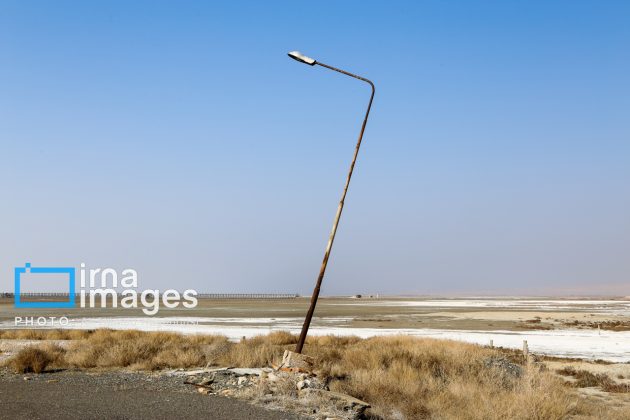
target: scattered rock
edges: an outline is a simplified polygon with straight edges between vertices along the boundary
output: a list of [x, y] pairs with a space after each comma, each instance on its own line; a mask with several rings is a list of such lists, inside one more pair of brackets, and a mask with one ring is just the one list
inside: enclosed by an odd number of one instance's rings
[[261, 376], [264, 371], [264, 369], [260, 368], [231, 368], [227, 370], [237, 376], [243, 376], [252, 375]]
[[494, 374], [496, 379], [501, 383], [503, 388], [512, 390], [517, 383], [517, 379], [523, 375], [523, 368], [519, 365], [511, 362], [507, 359], [501, 356], [495, 356], [484, 360], [484, 365], [490, 372]]
[[[330, 420], [353, 419], [363, 418], [366, 409], [370, 407], [369, 403], [345, 394], [330, 391], [325, 382], [312, 372], [314, 361], [312, 357], [300, 355], [287, 350], [283, 358], [283, 364], [281, 368], [276, 370], [269, 368], [226, 368], [197, 371], [192, 375], [187, 371], [185, 382], [194, 386], [198, 392], [204, 395], [210, 394], [238, 398], [251, 398], [252, 393], [265, 396], [258, 397], [259, 402], [263, 401], [267, 404], [272, 404], [284, 401], [288, 398], [297, 399], [296, 406], [301, 407], [302, 413], [317, 414], [317, 418]], [[512, 365], [507, 360], [488, 360], [490, 365], [513, 370]], [[329, 408], [322, 412], [323, 407]]]
[[491, 357], [484, 360], [485, 367], [495, 369], [514, 378], [521, 378], [523, 371], [522, 367], [516, 364], [511, 362], [504, 357], [496, 356], [495, 357]]
[[212, 384], [213, 383], [215, 378], [214, 375], [209, 377], [208, 377], [201, 380], [198, 384], [201, 386], [208, 386]]
[[184, 384], [187, 384], [197, 386], [207, 387], [214, 381], [210, 378], [205, 378], [193, 377], [184, 381]]
[[206, 388], [202, 387], [197, 387], [197, 391], [201, 394], [206, 395], [210, 393], [210, 390]]
[[218, 368], [214, 368], [202, 369], [190, 371], [186, 371], [176, 370], [169, 373], [173, 374], [183, 374], [187, 376], [191, 376], [210, 373], [218, 372], [223, 371], [230, 369], [229, 367], [222, 367]]
[[296, 383], [296, 386], [298, 390], [309, 389], [322, 389], [327, 390], [327, 388], [325, 384], [321, 381], [315, 377], [311, 377], [309, 378], [305, 378], [301, 380]]
[[291, 350], [285, 350], [280, 368], [291, 369], [295, 369], [299, 371], [311, 372], [313, 369], [316, 360], [312, 357], [290, 351]]
[[370, 408], [370, 404], [366, 402], [345, 394], [321, 389], [305, 389], [299, 393], [301, 396], [316, 395], [325, 398], [346, 411], [351, 411], [355, 413], [354, 418], [361, 418], [367, 408]]
[[276, 382], [280, 380], [281, 378], [279, 374], [277, 373], [272, 372], [267, 375], [267, 380], [270, 382]]

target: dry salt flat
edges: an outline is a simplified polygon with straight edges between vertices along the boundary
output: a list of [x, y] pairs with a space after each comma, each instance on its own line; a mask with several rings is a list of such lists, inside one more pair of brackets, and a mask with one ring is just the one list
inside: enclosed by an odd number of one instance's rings
[[[518, 349], [522, 348], [523, 340], [527, 340], [530, 351], [537, 354], [588, 359], [599, 359], [615, 362], [630, 362], [630, 331], [614, 331], [589, 329], [562, 328], [550, 330], [529, 330], [521, 331], [497, 330], [493, 331], [470, 329], [354, 327], [349, 325], [354, 317], [346, 316], [329, 317], [316, 317], [309, 333], [315, 335], [352, 335], [364, 338], [380, 335], [394, 335], [398, 334], [454, 340], [486, 345], [493, 341], [494, 346]], [[302, 317], [154, 317], [144, 316], [140, 317], [93, 317], [71, 318], [65, 328], [80, 329], [110, 328], [115, 329], [136, 329], [146, 331], [170, 331], [188, 334], [220, 334], [234, 340], [281, 330], [298, 334], [302, 324]], [[475, 298], [471, 299], [442, 299], [348, 300], [327, 305], [357, 306], [357, 313], [361, 312], [360, 306], [383, 306], [439, 309], [444, 308], [472, 308], [494, 310], [511, 310], [540, 312], [565, 311], [625, 317], [630, 315], [630, 300], [577, 300]], [[0, 328], [15, 328], [12, 321], [0, 322]]]
[[[470, 331], [435, 329], [357, 328], [314, 325], [309, 334], [318, 335], [352, 335], [364, 338], [381, 335], [393, 335], [402, 334], [412, 336], [454, 340], [486, 345], [492, 340], [495, 346], [518, 349], [522, 347], [523, 340], [527, 340], [531, 352], [539, 354], [588, 359], [599, 359], [614, 362], [630, 362], [630, 332], [626, 331], [621, 332], [588, 330], [516, 331]], [[197, 318], [193, 320], [185, 318], [84, 318], [71, 321], [66, 328], [93, 329], [101, 328], [124, 329], [136, 329], [146, 331], [170, 331], [188, 334], [217, 334], [224, 335], [233, 340], [282, 330], [297, 334], [300, 330], [301, 325], [298, 319], [281, 321], [262, 318], [239, 319], [239, 322], [220, 323], [221, 318]]]
[[[572, 311], [602, 314], [630, 316], [630, 300], [565, 300], [543, 299], [516, 299], [479, 298], [475, 299], [439, 299], [417, 300], [386, 300], [370, 301], [370, 306], [401, 307], [432, 308], [477, 308], [523, 310], [558, 311]], [[359, 306], [366, 305], [365, 301], [350, 302], [334, 303], [334, 305], [343, 306]]]

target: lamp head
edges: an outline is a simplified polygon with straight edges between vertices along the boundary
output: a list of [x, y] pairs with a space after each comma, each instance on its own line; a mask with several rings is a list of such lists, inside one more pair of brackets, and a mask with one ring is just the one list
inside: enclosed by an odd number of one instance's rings
[[316, 60], [313, 59], [309, 57], [302, 55], [300, 52], [296, 51], [292, 51], [288, 53], [288, 56], [295, 60], [312, 66], [316, 64]]

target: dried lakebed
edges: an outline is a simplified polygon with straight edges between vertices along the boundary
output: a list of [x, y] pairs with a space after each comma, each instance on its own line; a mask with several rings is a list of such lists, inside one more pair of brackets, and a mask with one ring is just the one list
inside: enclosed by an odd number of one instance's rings
[[[526, 339], [531, 352], [545, 355], [617, 362], [630, 362], [630, 300], [624, 299], [466, 298], [455, 299], [385, 298], [377, 299], [321, 298], [310, 333], [314, 335], [354, 335], [365, 338], [370, 336], [399, 334], [455, 340], [487, 345], [492, 341], [495, 346], [520, 349]], [[158, 316], [151, 317], [118, 308], [68, 311], [50, 314], [68, 316], [68, 324], [63, 328], [86, 329], [108, 328], [119, 329], [136, 329], [146, 331], [171, 331], [189, 334], [221, 334], [235, 340], [280, 330], [299, 333], [307, 302], [304, 298], [272, 301], [258, 300], [223, 300], [201, 299], [197, 309], [186, 311], [182, 310], [164, 311]], [[9, 306], [11, 302], [0, 303], [0, 329], [21, 328], [13, 321], [18, 312]]]

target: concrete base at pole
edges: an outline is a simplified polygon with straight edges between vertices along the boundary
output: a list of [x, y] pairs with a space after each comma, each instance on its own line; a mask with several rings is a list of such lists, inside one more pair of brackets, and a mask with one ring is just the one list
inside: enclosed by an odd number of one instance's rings
[[297, 369], [302, 370], [308, 372], [312, 371], [315, 365], [315, 359], [312, 357], [297, 353], [289, 350], [285, 350], [280, 368]]

